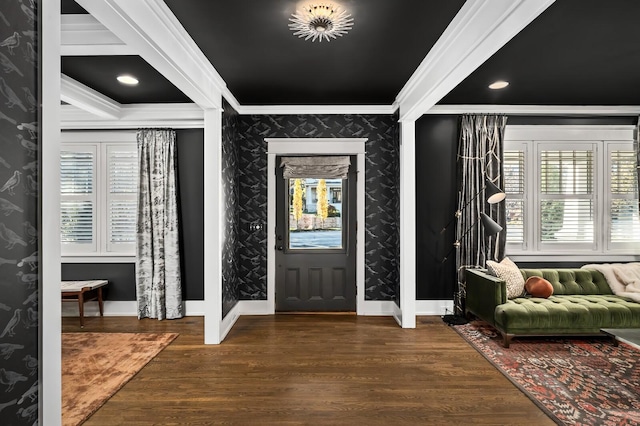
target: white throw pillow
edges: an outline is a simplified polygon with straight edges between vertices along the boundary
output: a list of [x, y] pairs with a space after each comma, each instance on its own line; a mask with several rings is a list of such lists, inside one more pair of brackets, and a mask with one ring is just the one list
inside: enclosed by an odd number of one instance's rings
[[516, 264], [507, 257], [505, 257], [500, 263], [493, 261], [487, 261], [487, 269], [490, 274], [504, 280], [506, 284], [507, 298], [510, 299], [517, 298], [523, 294], [525, 285], [525, 280]]

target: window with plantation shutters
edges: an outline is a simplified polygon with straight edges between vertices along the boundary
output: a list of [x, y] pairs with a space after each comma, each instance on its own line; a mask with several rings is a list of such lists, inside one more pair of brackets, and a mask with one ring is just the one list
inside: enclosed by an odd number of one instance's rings
[[512, 147], [518, 149], [505, 150], [503, 162], [504, 166], [504, 190], [507, 195], [505, 203], [506, 210], [507, 234], [507, 242], [514, 244], [518, 244], [524, 247], [525, 240], [524, 236], [525, 222], [525, 149], [524, 145]]
[[94, 252], [96, 248], [96, 222], [95, 218], [96, 202], [96, 189], [95, 176], [97, 165], [96, 160], [96, 146], [84, 146], [68, 145], [60, 152], [60, 171], [61, 199], [60, 214], [61, 242], [63, 251], [72, 252]]
[[623, 144], [612, 144], [608, 146], [608, 163], [610, 172], [608, 176], [609, 200], [608, 204], [609, 216], [609, 245], [613, 248], [618, 247], [622, 248], [640, 244], [640, 222], [638, 204], [637, 158], [634, 150]]
[[108, 220], [108, 251], [120, 251], [134, 248], [135, 241], [138, 173], [136, 146], [110, 145], [107, 147], [108, 169], [108, 187], [107, 198]]
[[61, 206], [61, 230], [62, 256], [85, 257], [99, 259], [130, 257], [135, 256], [136, 216], [138, 193], [138, 169], [136, 139], [135, 132], [64, 132], [60, 158]]
[[542, 146], [539, 152], [539, 213], [538, 217], [539, 227], [539, 240], [544, 243], [594, 243], [594, 148], [588, 145], [583, 149], [548, 149], [550, 146]]
[[553, 259], [574, 256], [576, 261], [621, 261], [636, 260], [640, 250], [640, 222], [638, 204], [637, 160], [633, 144], [634, 126], [614, 126], [596, 125], [584, 126], [508, 125], [505, 132], [504, 155], [503, 159], [506, 199], [507, 227], [507, 256], [533, 260], [542, 255]]

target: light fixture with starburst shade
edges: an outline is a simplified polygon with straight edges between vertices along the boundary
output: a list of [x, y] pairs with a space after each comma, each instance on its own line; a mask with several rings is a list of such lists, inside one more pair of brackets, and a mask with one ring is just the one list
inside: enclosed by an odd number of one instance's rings
[[292, 14], [289, 26], [296, 36], [312, 41], [323, 40], [330, 41], [346, 34], [353, 27], [353, 19], [350, 14], [343, 10], [340, 6], [329, 3], [320, 3], [318, 4], [310, 4]]

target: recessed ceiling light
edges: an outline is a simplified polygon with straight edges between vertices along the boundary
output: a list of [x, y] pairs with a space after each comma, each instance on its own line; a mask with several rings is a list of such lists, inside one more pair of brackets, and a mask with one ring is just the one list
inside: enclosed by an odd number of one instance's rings
[[509, 84], [509, 82], [500, 80], [492, 83], [488, 86], [491, 89], [495, 90], [502, 89], [508, 86]]
[[140, 82], [136, 78], [130, 75], [121, 75], [117, 77], [117, 79], [120, 83], [128, 85], [136, 85]]

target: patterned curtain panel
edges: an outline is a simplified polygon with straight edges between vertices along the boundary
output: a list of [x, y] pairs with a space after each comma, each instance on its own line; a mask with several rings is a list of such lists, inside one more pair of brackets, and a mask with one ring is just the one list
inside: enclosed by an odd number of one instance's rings
[[138, 131], [137, 140], [139, 163], [139, 194], [137, 228], [137, 247], [136, 276], [138, 311], [138, 318], [174, 319], [183, 317], [179, 240], [179, 231], [177, 197], [176, 138], [174, 130], [143, 129]]
[[[460, 243], [456, 258], [458, 277], [458, 293], [454, 299], [456, 314], [462, 314], [465, 294], [465, 268], [485, 267], [486, 260], [501, 260], [504, 256], [506, 240], [506, 218], [504, 202], [491, 205], [486, 201], [483, 191], [486, 177], [502, 190], [504, 186], [502, 157], [503, 152], [504, 133], [507, 117], [491, 115], [464, 115], [461, 120], [460, 136], [457, 160], [458, 182], [458, 210], [462, 212], [456, 227], [456, 238]], [[483, 212], [504, 228], [496, 235], [486, 237], [479, 216]]]

